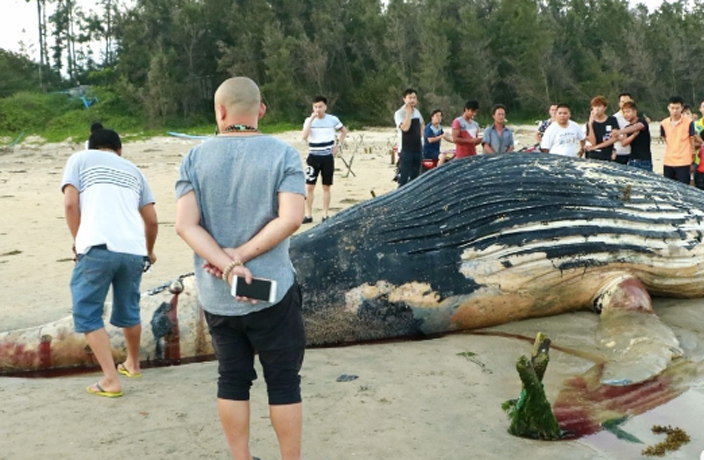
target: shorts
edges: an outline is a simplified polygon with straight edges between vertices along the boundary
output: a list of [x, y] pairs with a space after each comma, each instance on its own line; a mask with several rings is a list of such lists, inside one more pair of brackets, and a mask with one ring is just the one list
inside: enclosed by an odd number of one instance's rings
[[668, 178], [673, 179], [688, 185], [690, 184], [691, 178], [690, 172], [691, 168], [689, 165], [684, 166], [663, 166], [663, 175]]
[[627, 154], [625, 155], [617, 155], [615, 161], [616, 162], [620, 164], [627, 165], [629, 161], [630, 155], [631, 154]]
[[205, 312], [216, 356], [219, 362], [218, 399], [248, 401], [251, 384], [258, 377], [254, 368], [254, 353], [258, 353], [267, 386], [269, 405], [287, 405], [301, 402], [300, 379], [299, 373], [303, 362], [305, 346], [305, 334], [302, 315], [300, 287], [295, 282], [280, 302], [263, 310], [240, 316], [223, 316]]
[[652, 161], [650, 160], [636, 159], [630, 159], [628, 163], [628, 165], [633, 167], [652, 172]]
[[122, 328], [131, 327], [140, 324], [140, 285], [143, 272], [145, 256], [113, 252], [102, 245], [93, 247], [85, 254], [78, 255], [71, 281], [72, 306], [75, 331], [81, 333], [87, 333], [103, 328], [104, 324], [102, 317], [107, 293], [112, 284], [113, 296], [110, 324]]
[[694, 183], [695, 187], [701, 190], [704, 190], [704, 173], [697, 171], [695, 171], [694, 179]]
[[306, 184], [316, 184], [318, 175], [319, 173], [322, 178], [322, 184], [328, 186], [333, 185], [334, 162], [334, 158], [332, 154], [328, 155], [308, 155], [306, 162], [308, 166], [306, 169]]
[[610, 161], [611, 161], [611, 157], [612, 153], [611, 151], [601, 151], [594, 150], [587, 152], [587, 158], [591, 160]]

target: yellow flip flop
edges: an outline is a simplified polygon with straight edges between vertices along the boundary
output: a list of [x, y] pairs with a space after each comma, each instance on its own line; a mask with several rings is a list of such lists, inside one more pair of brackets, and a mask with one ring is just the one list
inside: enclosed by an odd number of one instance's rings
[[91, 386], [88, 386], [86, 389], [88, 393], [99, 396], [114, 398], [123, 396], [123, 391], [113, 392], [109, 392], [104, 390], [98, 382], [94, 383], [95, 389]]
[[117, 365], [117, 370], [119, 374], [123, 375], [129, 378], [138, 378], [142, 377], [142, 373], [131, 373], [124, 365], [124, 363]]

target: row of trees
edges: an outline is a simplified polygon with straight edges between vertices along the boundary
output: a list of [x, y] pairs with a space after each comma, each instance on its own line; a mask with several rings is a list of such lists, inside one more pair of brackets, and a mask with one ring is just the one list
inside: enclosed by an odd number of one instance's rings
[[[36, 0], [41, 24], [47, 2], [55, 4], [55, 13], [42, 23], [53, 38], [51, 57], [42, 50], [43, 67], [66, 75], [69, 81], [111, 86], [132, 106], [156, 122], [201, 116], [210, 112], [212, 91], [223, 79], [233, 75], [247, 75], [259, 82], [274, 119], [298, 122], [307, 113], [311, 95], [325, 93], [336, 113], [367, 123], [390, 123], [392, 113], [401, 103], [401, 91], [408, 86], [417, 88], [424, 112], [437, 107], [452, 115], [460, 113], [464, 100], [475, 97], [485, 108], [498, 101], [507, 105], [510, 115], [525, 117], [542, 115], [551, 100], [572, 104], [574, 117], [583, 118], [591, 97], [601, 93], [614, 100], [619, 91], [630, 91], [644, 108], [654, 115], [663, 113], [668, 95], [680, 94], [693, 103], [704, 97], [704, 0], [676, 0], [650, 12], [642, 5], [631, 9], [627, 0], [286, 0], [138, 0], [128, 9], [115, 0], [100, 0], [101, 13], [86, 14], [75, 6], [75, 0]], [[100, 57], [89, 54], [87, 43], [102, 41]]]

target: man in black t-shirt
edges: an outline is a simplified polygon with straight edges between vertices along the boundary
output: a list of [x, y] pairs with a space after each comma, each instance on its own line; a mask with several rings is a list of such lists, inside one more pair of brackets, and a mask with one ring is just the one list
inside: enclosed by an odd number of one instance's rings
[[604, 96], [597, 96], [591, 100], [591, 111], [589, 120], [587, 124], [587, 139], [591, 145], [589, 145], [584, 149], [587, 153], [587, 158], [592, 159], [608, 161], [615, 160], [615, 153], [613, 149], [613, 145], [619, 138], [612, 136], [612, 132], [619, 129], [618, 122], [615, 117], [606, 115], [606, 110], [608, 106], [608, 102]]
[[624, 117], [628, 123], [626, 127], [620, 130], [615, 134], [624, 146], [631, 145], [631, 151], [628, 165], [652, 172], [651, 135], [649, 129], [649, 125], [647, 121], [644, 117], [639, 117], [635, 102], [631, 101], [623, 103], [622, 112]]

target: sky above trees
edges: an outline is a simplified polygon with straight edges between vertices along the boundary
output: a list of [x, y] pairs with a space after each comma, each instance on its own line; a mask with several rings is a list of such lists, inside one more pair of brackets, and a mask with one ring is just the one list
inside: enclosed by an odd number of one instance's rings
[[[35, 61], [38, 56], [37, 37], [37, 12], [35, 0], [3, 0], [5, 11], [11, 14], [0, 14], [0, 48], [15, 52], [27, 50], [30, 58]], [[628, 0], [632, 6], [642, 2], [652, 11], [660, 5], [663, 0]], [[87, 11], [95, 6], [95, 0], [76, 0], [76, 4]], [[134, 4], [134, 0], [123, 0], [121, 3], [128, 7]], [[24, 50], [20, 43], [24, 42]], [[30, 46], [32, 50], [26, 49]]]

